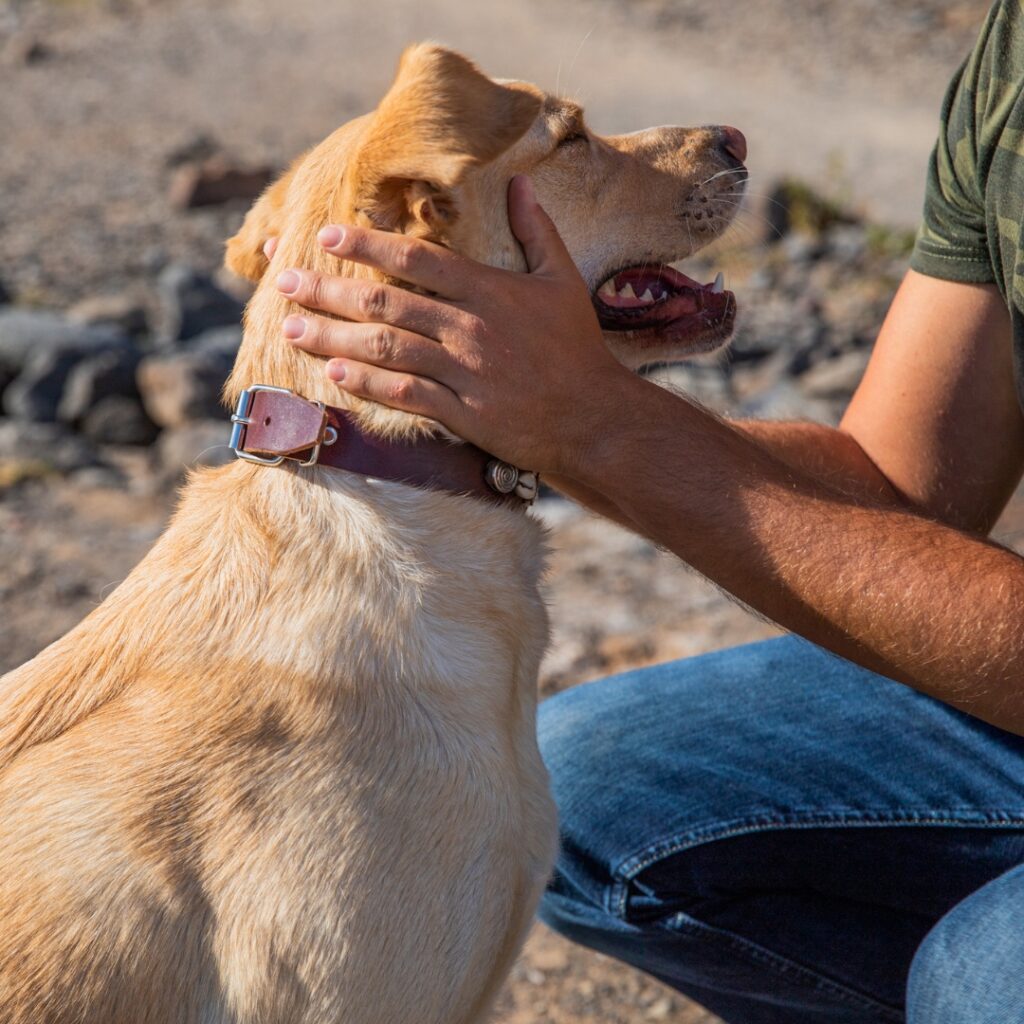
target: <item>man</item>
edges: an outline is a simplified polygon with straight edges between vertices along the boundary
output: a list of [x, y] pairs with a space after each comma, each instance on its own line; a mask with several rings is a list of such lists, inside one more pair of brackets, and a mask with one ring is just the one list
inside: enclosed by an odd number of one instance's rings
[[[1021, 0], [1002, 0], [992, 9], [976, 49], [950, 87], [929, 179], [924, 228], [861, 385], [838, 430], [805, 423], [729, 423], [623, 370], [605, 351], [587, 291], [525, 178], [511, 184], [510, 219], [532, 271], [521, 276], [479, 266], [421, 242], [350, 228], [325, 228], [320, 243], [339, 256], [369, 263], [438, 294], [439, 300], [389, 288], [380, 319], [393, 326], [384, 352], [378, 327], [305, 316], [286, 325], [296, 342], [334, 357], [327, 370], [344, 390], [436, 418], [457, 433], [510, 462], [535, 469], [587, 505], [650, 537], [795, 635], [574, 688], [542, 706], [539, 731], [562, 819], [563, 852], [541, 915], [569, 937], [636, 965], [691, 996], [732, 1024], [903, 1021], [919, 1024], [1013, 1024], [1024, 1017], [1024, 560], [985, 539], [1024, 471], [1024, 255], [1024, 13]], [[284, 282], [295, 300], [360, 322], [361, 282], [296, 273]]]

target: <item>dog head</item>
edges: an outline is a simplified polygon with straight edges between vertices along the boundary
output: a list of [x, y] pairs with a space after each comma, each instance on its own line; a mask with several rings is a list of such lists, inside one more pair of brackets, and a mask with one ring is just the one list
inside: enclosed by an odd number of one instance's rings
[[[514, 174], [528, 173], [590, 289], [607, 344], [620, 361], [633, 368], [714, 350], [731, 336], [736, 306], [734, 296], [717, 282], [701, 285], [670, 265], [688, 257], [722, 233], [734, 215], [746, 176], [743, 138], [735, 129], [660, 127], [616, 137], [602, 137], [588, 129], [581, 107], [526, 83], [490, 80], [462, 55], [433, 45], [418, 45], [404, 52], [394, 83], [375, 112], [348, 123], [302, 157], [260, 198], [227, 248], [227, 267], [259, 284], [247, 311], [245, 340], [228, 387], [229, 399], [248, 383], [267, 382], [292, 387], [306, 396], [352, 407], [371, 429], [400, 432], [431, 426], [413, 417], [345, 396], [326, 381], [319, 360], [294, 349], [282, 339], [280, 325], [291, 305], [273, 286], [277, 272], [291, 265], [356, 277], [380, 277], [374, 270], [355, 264], [340, 264], [316, 245], [316, 232], [327, 223], [352, 223], [427, 238], [479, 261], [512, 270], [526, 270], [522, 253], [507, 224], [507, 186]], [[269, 237], [280, 239], [271, 267], [262, 250]]]

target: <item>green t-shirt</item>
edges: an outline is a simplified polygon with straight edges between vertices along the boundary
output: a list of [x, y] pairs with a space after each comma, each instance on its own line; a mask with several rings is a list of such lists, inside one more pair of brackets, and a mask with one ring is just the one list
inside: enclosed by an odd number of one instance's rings
[[997, 0], [990, 12], [975, 48], [951, 83], [942, 107], [942, 125], [929, 170], [923, 220], [910, 263], [914, 270], [933, 277], [968, 283], [996, 283], [1011, 313], [1018, 394], [1024, 408], [1024, 0]]

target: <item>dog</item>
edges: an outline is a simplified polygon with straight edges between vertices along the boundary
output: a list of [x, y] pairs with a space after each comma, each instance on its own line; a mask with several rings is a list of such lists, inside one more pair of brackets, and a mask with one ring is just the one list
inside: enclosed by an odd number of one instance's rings
[[[325, 222], [356, 223], [427, 238], [495, 266], [526, 269], [504, 211], [511, 176], [528, 172], [591, 290], [608, 346], [631, 368], [721, 346], [731, 332], [736, 303], [720, 280], [704, 286], [671, 267], [725, 230], [744, 176], [742, 135], [729, 128], [662, 128], [604, 138], [588, 129], [579, 106], [525, 83], [490, 80], [463, 56], [435, 45], [406, 50], [393, 84], [375, 111], [346, 125], [299, 159], [258, 201], [227, 248], [227, 266], [257, 283], [226, 397], [236, 408], [233, 442], [243, 459], [192, 474], [166, 532], [128, 578], [74, 630], [0, 681], [0, 1015], [5, 1024], [466, 1024], [484, 1019], [524, 939], [556, 852], [556, 815], [535, 741], [536, 680], [548, 626], [537, 584], [543, 567], [543, 530], [524, 510], [535, 482], [514, 467], [481, 461], [477, 493], [453, 484], [382, 478], [324, 464], [323, 455], [345, 430], [383, 458], [432, 443], [444, 478], [447, 453], [465, 451], [427, 420], [342, 395], [326, 380], [321, 361], [284, 342], [280, 324], [292, 306], [272, 285], [277, 271], [291, 265], [364, 277], [375, 272], [330, 258], [314, 241]], [[253, 419], [258, 399], [319, 424], [300, 458], [247, 443], [273, 418]], [[269, 237], [281, 239], [271, 263], [262, 252]]]

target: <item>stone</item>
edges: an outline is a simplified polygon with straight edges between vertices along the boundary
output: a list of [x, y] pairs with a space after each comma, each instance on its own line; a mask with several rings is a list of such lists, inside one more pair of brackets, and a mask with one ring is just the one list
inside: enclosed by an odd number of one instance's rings
[[189, 351], [209, 353], [229, 357], [233, 360], [240, 346], [242, 338], [242, 330], [241, 325], [232, 325], [208, 330], [190, 340], [186, 346]]
[[76, 350], [40, 351], [30, 359], [25, 367], [3, 393], [3, 412], [23, 420], [38, 422], [51, 422], [57, 420], [57, 412], [68, 376], [81, 357]]
[[840, 401], [848, 401], [858, 386], [865, 372], [871, 353], [870, 349], [864, 348], [846, 351], [836, 357], [816, 364], [798, 378], [799, 387], [804, 394], [813, 399]]
[[128, 486], [129, 480], [125, 473], [116, 467], [104, 465], [85, 467], [74, 471], [70, 476], [77, 487], [86, 489], [109, 490], [123, 490]]
[[740, 418], [751, 418], [769, 420], [807, 420], [834, 426], [839, 422], [845, 407], [845, 401], [830, 401], [806, 395], [795, 382], [789, 379], [783, 379], [762, 391], [747, 398], [738, 406], [737, 413]]
[[150, 418], [137, 397], [111, 395], [101, 399], [88, 413], [81, 422], [80, 431], [87, 438], [97, 444], [129, 445], [142, 446], [154, 443], [159, 433], [159, 429]]
[[226, 418], [219, 420], [201, 420], [181, 427], [161, 432], [155, 446], [155, 455], [158, 469], [169, 484], [177, 481], [190, 469], [201, 466], [218, 466], [230, 463], [235, 457], [228, 445], [230, 434], [230, 425]]
[[135, 349], [118, 349], [100, 353], [78, 361], [71, 369], [64, 385], [57, 411], [57, 420], [71, 424], [77, 424], [106, 397], [118, 397], [137, 400], [136, 372], [141, 356]]
[[269, 166], [245, 167], [233, 165], [221, 156], [214, 156], [200, 162], [185, 162], [175, 170], [169, 187], [168, 196], [171, 205], [178, 209], [192, 209], [225, 203], [234, 200], [254, 201], [275, 177], [275, 170]]
[[647, 374], [651, 380], [670, 390], [683, 393], [686, 397], [718, 412], [726, 412], [735, 400], [729, 379], [718, 364], [680, 363], [653, 368]]
[[164, 161], [166, 168], [174, 168], [190, 162], [200, 162], [220, 154], [221, 148], [217, 140], [202, 132], [198, 132], [176, 146], [167, 153]]
[[136, 378], [145, 409], [154, 422], [165, 428], [181, 426], [196, 419], [227, 417], [227, 412], [220, 400], [221, 390], [233, 363], [233, 357], [227, 353], [202, 350], [151, 355], [143, 359], [139, 365]]
[[7, 306], [0, 308], [0, 368], [17, 375], [31, 359], [40, 353], [54, 351], [97, 352], [105, 349], [123, 347], [130, 344], [124, 334], [108, 325], [85, 325], [73, 322], [54, 312]]
[[158, 342], [164, 344], [193, 338], [212, 328], [240, 324], [244, 304], [221, 288], [209, 277], [184, 264], [172, 264], [161, 273], [158, 280], [158, 310], [152, 326]]
[[0, 496], [4, 491], [12, 489], [24, 483], [37, 480], [41, 480], [53, 475], [55, 471], [51, 466], [37, 460], [25, 460], [0, 458]]
[[780, 247], [786, 260], [793, 264], [808, 264], [820, 258], [823, 250], [821, 243], [818, 239], [801, 232], [793, 232], [786, 235], [780, 242]]
[[777, 242], [789, 234], [792, 228], [789, 188], [785, 182], [779, 182], [772, 186], [764, 200], [759, 211], [764, 223], [764, 241], [770, 245]]
[[148, 329], [148, 312], [145, 303], [140, 296], [129, 293], [115, 293], [90, 296], [83, 299], [68, 308], [66, 315], [72, 322], [92, 326], [103, 325], [113, 327], [125, 334], [135, 337], [145, 334]]
[[35, 462], [61, 472], [70, 472], [85, 466], [101, 465], [102, 461], [94, 445], [57, 423], [30, 423], [9, 419], [0, 419], [0, 461]]
[[3, 62], [11, 66], [27, 66], [37, 64], [55, 55], [50, 46], [37, 36], [27, 31], [20, 31], [12, 34], [2, 48]]
[[829, 228], [824, 239], [825, 249], [829, 257], [846, 266], [856, 265], [868, 254], [868, 235], [866, 226], [861, 224], [836, 224]]

